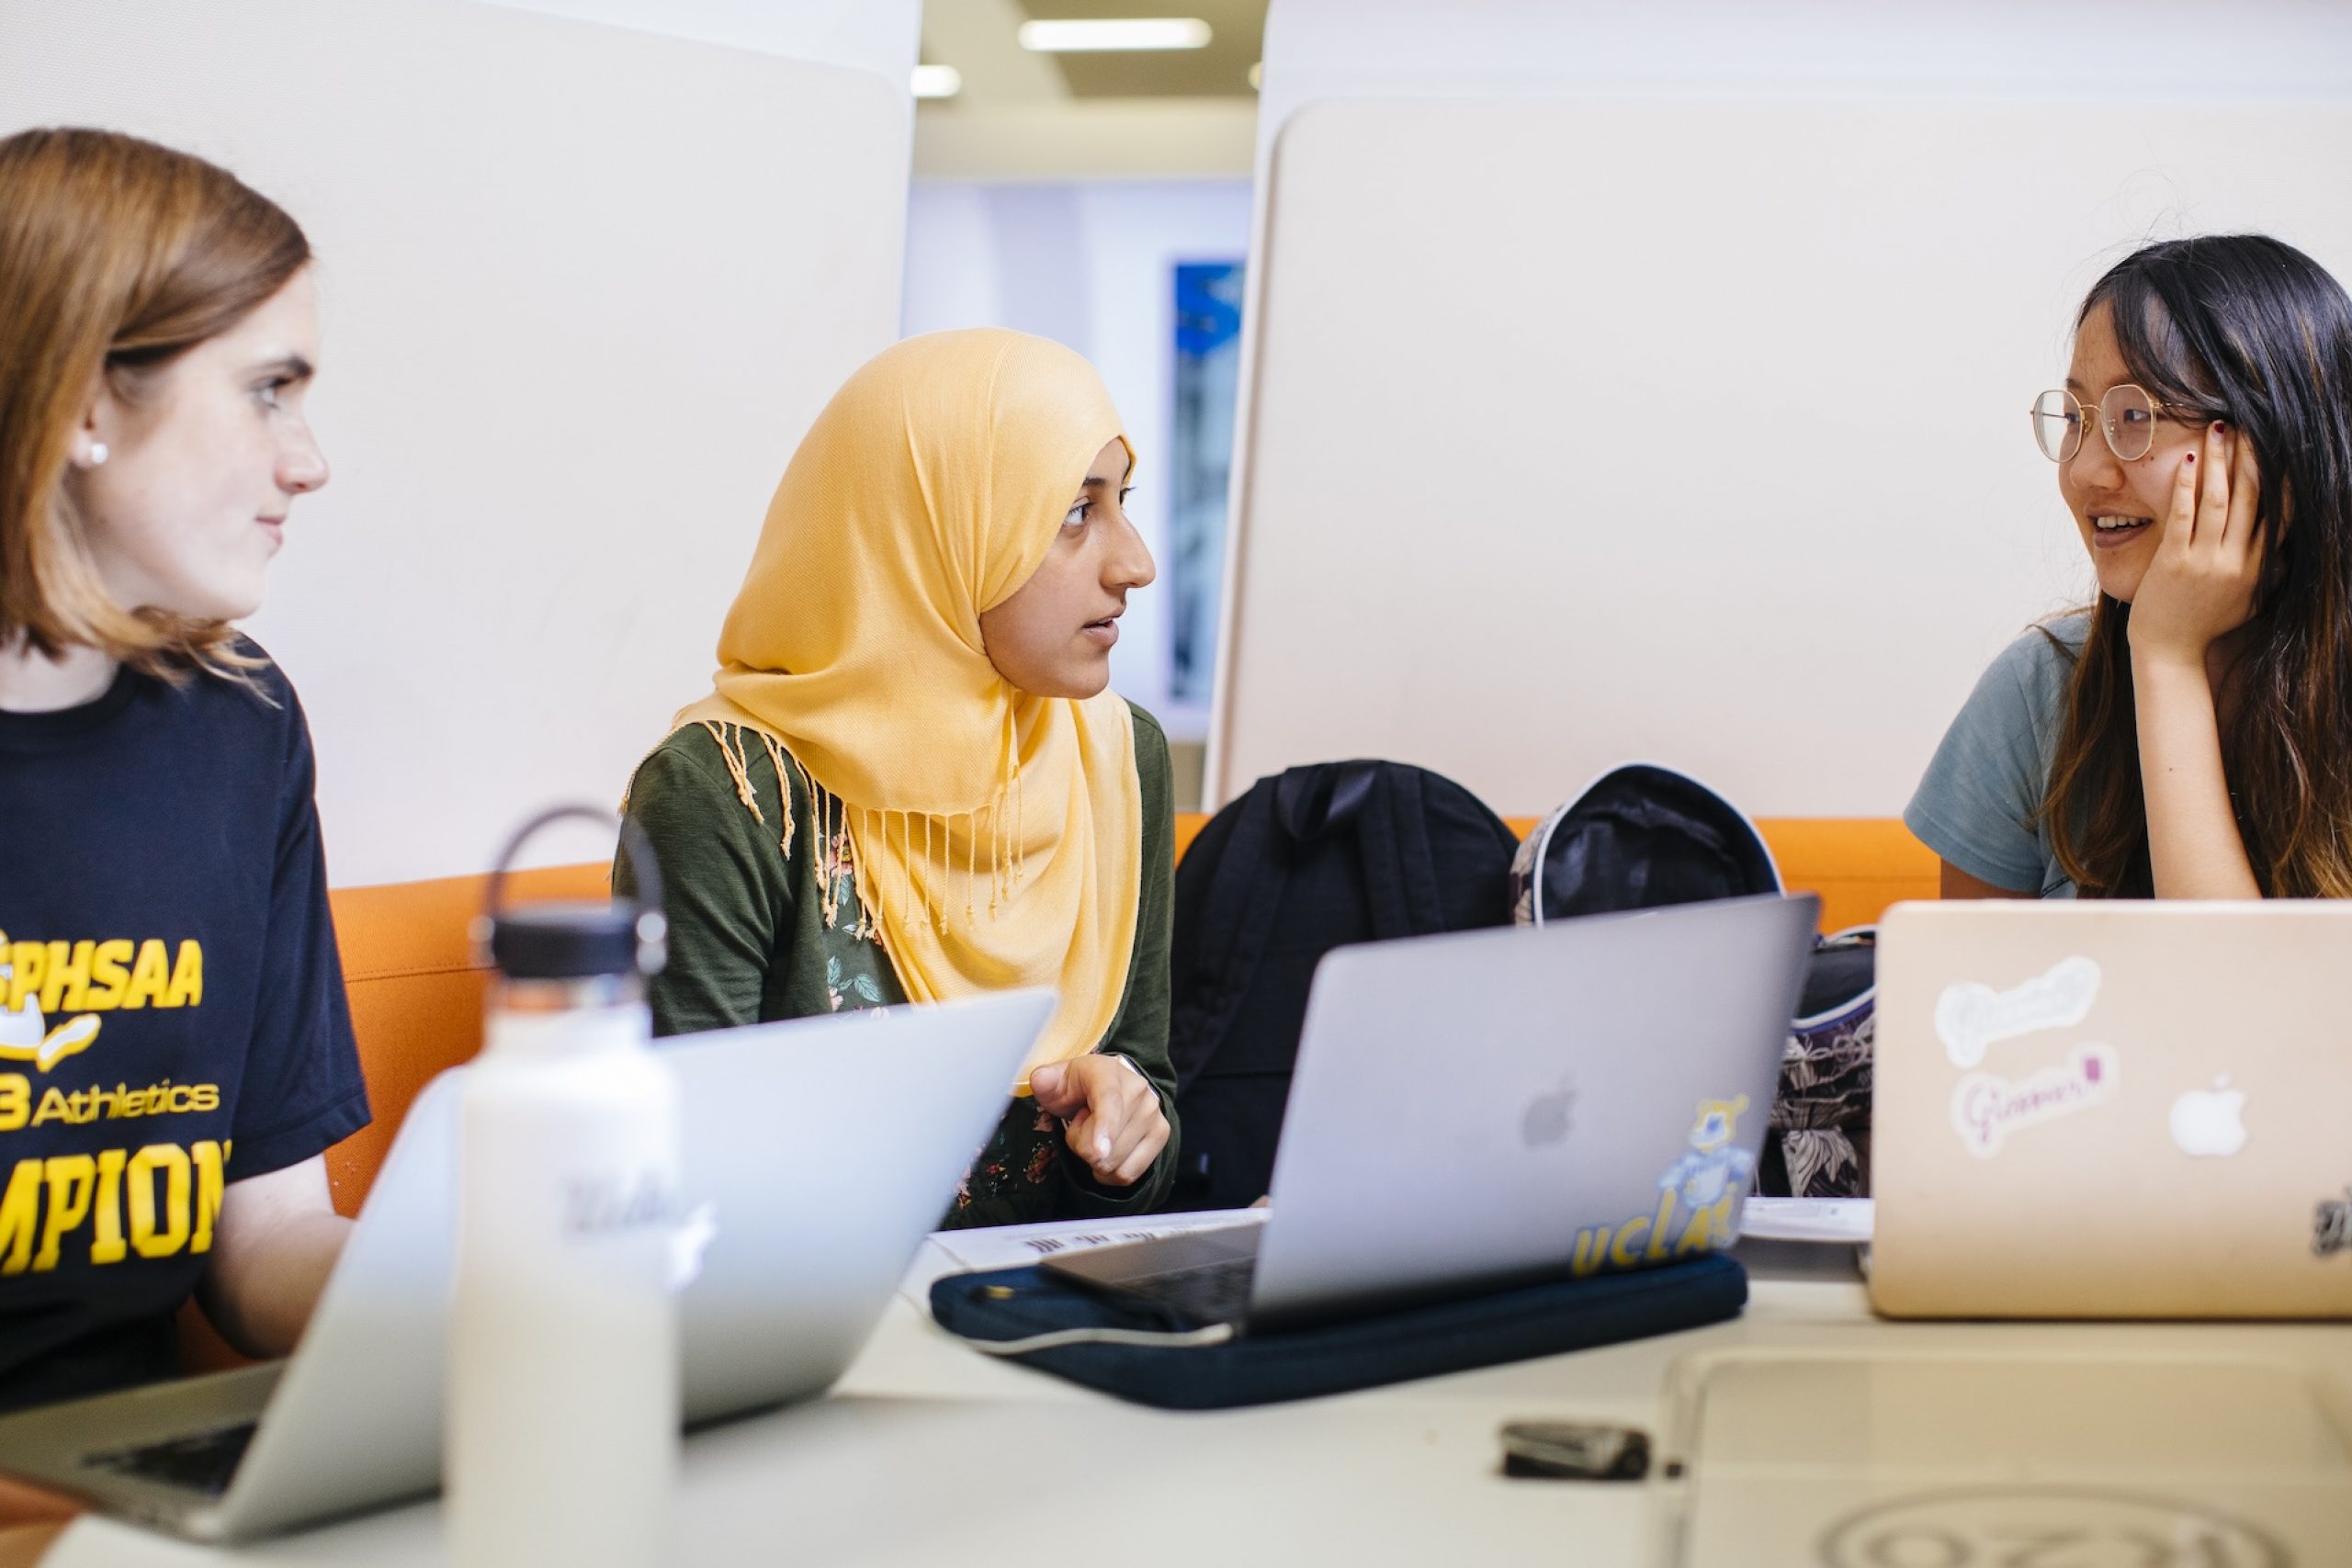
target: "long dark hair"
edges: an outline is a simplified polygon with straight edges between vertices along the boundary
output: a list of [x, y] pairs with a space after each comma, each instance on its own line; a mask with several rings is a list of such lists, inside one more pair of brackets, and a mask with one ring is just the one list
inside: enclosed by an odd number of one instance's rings
[[[2267, 896], [2352, 897], [2352, 300], [2334, 277], [2301, 251], [2265, 235], [2227, 235], [2165, 242], [2143, 248], [2111, 268], [2088, 292], [2076, 326], [2106, 304], [2124, 361], [2137, 383], [2182, 417], [2225, 421], [2252, 446], [2262, 477], [2257, 520], [2267, 548], [2252, 618], [2234, 637], [2222, 747], [2239, 829], [2257, 882]], [[2147, 897], [2153, 890], [2128, 643], [2129, 605], [2100, 593], [2074, 671], [2042, 813], [2058, 862], [2086, 897]]]

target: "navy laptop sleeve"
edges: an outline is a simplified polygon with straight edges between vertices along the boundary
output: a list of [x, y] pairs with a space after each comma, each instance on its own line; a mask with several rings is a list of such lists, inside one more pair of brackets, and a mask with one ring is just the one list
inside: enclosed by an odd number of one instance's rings
[[[1326, 1394], [1575, 1350], [1696, 1327], [1736, 1316], [1747, 1299], [1746, 1271], [1727, 1255], [1715, 1254], [1653, 1269], [1540, 1283], [1295, 1328], [1250, 1332], [1214, 1344], [1057, 1344], [1006, 1358], [1130, 1401], [1171, 1409], [1208, 1409], [1266, 1404]], [[945, 1329], [967, 1339], [1002, 1343], [1071, 1331], [1113, 1330], [1176, 1334], [1194, 1325], [1148, 1303], [1097, 1293], [1032, 1267], [945, 1276], [931, 1288], [932, 1314]]]

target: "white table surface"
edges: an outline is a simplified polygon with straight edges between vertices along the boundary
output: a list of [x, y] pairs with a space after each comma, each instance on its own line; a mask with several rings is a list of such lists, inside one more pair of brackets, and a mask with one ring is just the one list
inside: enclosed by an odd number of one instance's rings
[[[2312, 1366], [2337, 1391], [2352, 1391], [2352, 1325], [1901, 1324], [1874, 1318], [1844, 1249], [1782, 1247], [1751, 1258], [1751, 1303], [1739, 1319], [1701, 1330], [1304, 1403], [1228, 1413], [1173, 1414], [1132, 1406], [965, 1349], [897, 1297], [862, 1355], [828, 1398], [706, 1430], [687, 1439], [671, 1563], [899, 1565], [1272, 1563], [1425, 1564], [1539, 1561], [1630, 1565], [1656, 1560], [1655, 1494], [1643, 1484], [1510, 1481], [1499, 1476], [1497, 1428], [1505, 1419], [1596, 1418], [1633, 1422], [1663, 1438], [1668, 1371], [1680, 1357], [1735, 1348], [1873, 1355], [1889, 1349], [2099, 1356], [2247, 1355]], [[436, 1505], [426, 1502], [234, 1551], [193, 1548], [99, 1517], [76, 1521], [44, 1560], [51, 1568], [141, 1568], [220, 1562], [401, 1564], [440, 1562]]]

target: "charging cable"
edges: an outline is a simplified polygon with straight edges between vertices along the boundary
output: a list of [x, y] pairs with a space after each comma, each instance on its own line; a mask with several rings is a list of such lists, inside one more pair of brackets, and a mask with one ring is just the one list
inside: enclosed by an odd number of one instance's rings
[[1196, 1348], [1227, 1343], [1235, 1337], [1235, 1325], [1227, 1321], [1192, 1330], [1147, 1330], [1110, 1327], [1075, 1328], [1048, 1332], [1009, 1340], [984, 1339], [957, 1333], [954, 1336], [979, 1353], [1000, 1357], [1020, 1356], [1036, 1351], [1082, 1345], [1097, 1345], [1167, 1348]]

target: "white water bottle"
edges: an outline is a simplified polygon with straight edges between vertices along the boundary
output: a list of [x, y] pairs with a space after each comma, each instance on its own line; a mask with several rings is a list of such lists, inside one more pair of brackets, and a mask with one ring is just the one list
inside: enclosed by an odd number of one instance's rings
[[663, 947], [658, 872], [640, 829], [622, 827], [640, 884], [637, 905], [545, 904], [502, 908], [504, 871], [524, 840], [550, 820], [580, 814], [610, 824], [607, 815], [573, 807], [545, 814], [518, 833], [493, 874], [481, 934], [496, 965], [481, 1056], [469, 1067], [462, 1097], [457, 1250], [446, 1407], [445, 1509], [450, 1561], [459, 1568], [560, 1563], [570, 1568], [647, 1568], [662, 1557], [675, 1483], [680, 1414], [677, 1326], [669, 1268], [679, 1188], [680, 1111], [673, 1075], [652, 1053], [644, 977], [660, 969]]

